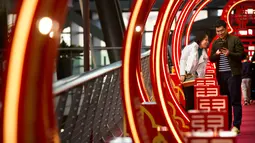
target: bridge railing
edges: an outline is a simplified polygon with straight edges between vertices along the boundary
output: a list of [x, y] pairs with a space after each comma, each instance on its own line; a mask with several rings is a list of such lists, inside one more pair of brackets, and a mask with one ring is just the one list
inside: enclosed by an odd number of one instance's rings
[[[58, 81], [54, 83], [55, 107], [59, 129], [61, 141], [64, 142], [106, 142], [114, 137], [118, 137], [123, 135], [123, 111], [121, 95], [120, 90], [120, 72], [121, 62], [117, 62], [107, 66], [99, 68], [89, 72], [81, 74], [82, 75], [72, 76]], [[151, 89], [150, 84], [151, 86], [149, 75], [149, 57], [150, 53], [149, 51], [142, 54], [141, 59], [141, 63], [142, 73], [145, 85], [148, 93], [151, 93], [149, 89]]]

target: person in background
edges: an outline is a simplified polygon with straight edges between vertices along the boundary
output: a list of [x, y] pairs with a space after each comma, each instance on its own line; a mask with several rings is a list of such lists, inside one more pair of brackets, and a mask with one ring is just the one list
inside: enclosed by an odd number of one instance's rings
[[251, 79], [251, 98], [254, 102], [255, 98], [255, 53], [254, 53], [251, 60], [251, 68], [252, 66], [251, 71], [252, 74]]
[[[185, 47], [182, 51], [180, 62], [180, 78], [181, 82], [184, 82], [189, 80], [193, 80], [198, 77], [202, 79], [205, 75], [205, 71], [208, 59], [207, 50], [209, 43], [209, 38], [207, 33], [205, 32], [199, 32], [194, 36], [196, 36], [195, 41]], [[194, 109], [194, 86], [191, 86], [187, 87], [183, 87], [186, 103], [186, 110]]]
[[249, 62], [249, 56], [247, 55], [246, 59], [243, 60], [242, 67], [242, 81], [241, 86], [242, 90], [242, 94], [244, 97], [244, 105], [248, 105], [252, 103], [251, 96], [251, 81], [252, 71], [251, 62]]
[[[212, 48], [209, 60], [216, 63], [216, 69], [217, 79], [220, 86], [220, 95], [228, 95], [228, 114], [229, 124], [228, 126], [230, 130], [237, 133], [240, 133], [240, 129], [242, 118], [241, 92], [241, 79], [242, 61], [244, 57], [244, 48], [239, 38], [235, 36], [228, 33], [226, 25], [226, 22], [222, 20], [217, 20], [215, 26], [216, 33], [219, 38], [213, 42]], [[231, 130], [232, 119], [232, 105], [233, 107], [234, 119], [233, 124], [233, 128]]]

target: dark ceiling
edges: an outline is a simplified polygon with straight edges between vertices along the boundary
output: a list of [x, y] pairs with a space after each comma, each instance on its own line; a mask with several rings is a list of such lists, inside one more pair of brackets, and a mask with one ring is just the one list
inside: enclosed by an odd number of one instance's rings
[[207, 8], [214, 9], [222, 9], [228, 1], [229, 0], [211, 0], [213, 1], [209, 3], [207, 7]]
[[[207, 5], [206, 9], [222, 9], [224, 7], [228, 0], [212, 0], [209, 5]], [[123, 10], [124, 11], [128, 11], [131, 6], [133, 0], [120, 0], [120, 5]], [[153, 8], [153, 10], [159, 10], [159, 9], [162, 4], [164, 0], [156, 0], [155, 4]], [[95, 0], [90, 0], [90, 7], [92, 11], [96, 11], [96, 9]], [[79, 10], [80, 9], [79, 6], [79, 0], [73, 0], [73, 3], [75, 10]]]
[[[222, 9], [227, 2], [229, 0], [212, 0], [212, 2], [205, 8], [208, 9]], [[120, 0], [120, 5], [123, 10], [124, 11], [128, 11], [131, 6], [133, 0]], [[18, 0], [6, 0], [7, 4], [8, 4], [8, 8], [10, 12], [15, 13], [16, 1]], [[158, 10], [163, 2], [165, 0], [156, 0], [156, 2], [153, 8], [153, 10]], [[72, 0], [73, 2], [73, 6], [75, 10], [75, 11], [79, 11], [80, 10], [79, 1], [80, 0]], [[90, 0], [90, 5], [91, 11], [96, 11], [96, 9], [95, 0]]]
[[[213, 30], [213, 28], [211, 24], [212, 23], [219, 17], [210, 15], [210, 18], [205, 19], [194, 23], [192, 32], [193, 31], [199, 31], [200, 29], [204, 29]], [[72, 8], [70, 8], [70, 11], [73, 11], [74, 14], [71, 16], [69, 15], [68, 14], [69, 19], [71, 17], [70, 21], [76, 21], [73, 19], [80, 20], [80, 22], [76, 20], [77, 24], [82, 25], [80, 10], [79, 0], [72, 0]], [[221, 9], [224, 7], [227, 2], [227, 0], [212, 0], [212, 2], [208, 4], [205, 8], [205, 9], [215, 11], [213, 10]], [[129, 9], [131, 6], [133, 0], [120, 0], [120, 7], [121, 7], [123, 11], [129, 11]], [[7, 2], [7, 6], [10, 13], [16, 13], [15, 9], [17, 0], [4, 0]], [[101, 29], [93, 25], [93, 23], [91, 23], [91, 32], [95, 35], [100, 39], [102, 39], [102, 34]], [[164, 0], [156, 0], [156, 2], [154, 5], [153, 10], [158, 11], [161, 6]], [[94, 12], [98, 11], [96, 9], [96, 7], [95, 0], [90, 0], [90, 10]], [[75, 19], [73, 15], [77, 15], [75, 16], [79, 18], [76, 18]], [[184, 0], [186, 1], [188, 0]]]

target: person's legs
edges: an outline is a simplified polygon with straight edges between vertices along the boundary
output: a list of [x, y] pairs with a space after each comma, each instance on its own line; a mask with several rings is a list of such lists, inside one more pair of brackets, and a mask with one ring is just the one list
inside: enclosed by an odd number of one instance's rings
[[228, 83], [230, 85], [228, 85], [230, 93], [231, 101], [232, 107], [233, 105], [234, 119], [233, 126], [239, 129], [240, 131], [241, 122], [242, 118], [242, 114], [241, 97], [241, 76], [239, 75], [235, 75], [237, 76], [231, 76], [233, 77], [229, 78]]
[[218, 83], [220, 87], [220, 95], [224, 96], [228, 96], [227, 100], [228, 98], [228, 128], [230, 131], [232, 124], [232, 112], [231, 97], [229, 93], [228, 86], [228, 80], [231, 76], [231, 72], [222, 72], [218, 73], [218, 78], [217, 76]]
[[185, 95], [186, 105], [186, 111], [193, 109], [194, 109], [194, 86], [190, 86], [188, 87], [183, 87], [184, 95]]
[[242, 79], [241, 87], [242, 91], [242, 94], [244, 98], [244, 105], [248, 105], [249, 101], [248, 96], [247, 92], [248, 94], [248, 90], [247, 87], [248, 83], [247, 78], [243, 78], [245, 79]]
[[248, 78], [247, 81], [247, 94], [248, 100], [250, 103], [251, 97], [251, 78]]

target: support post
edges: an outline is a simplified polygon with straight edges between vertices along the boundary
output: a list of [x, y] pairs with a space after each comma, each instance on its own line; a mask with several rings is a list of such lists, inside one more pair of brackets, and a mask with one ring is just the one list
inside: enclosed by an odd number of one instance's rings
[[90, 69], [90, 64], [89, 66], [90, 60], [90, 53], [89, 55], [90, 47], [90, 15], [89, 0], [80, 0], [80, 5], [82, 13], [83, 21], [83, 26], [84, 47], [84, 72], [89, 71]]

